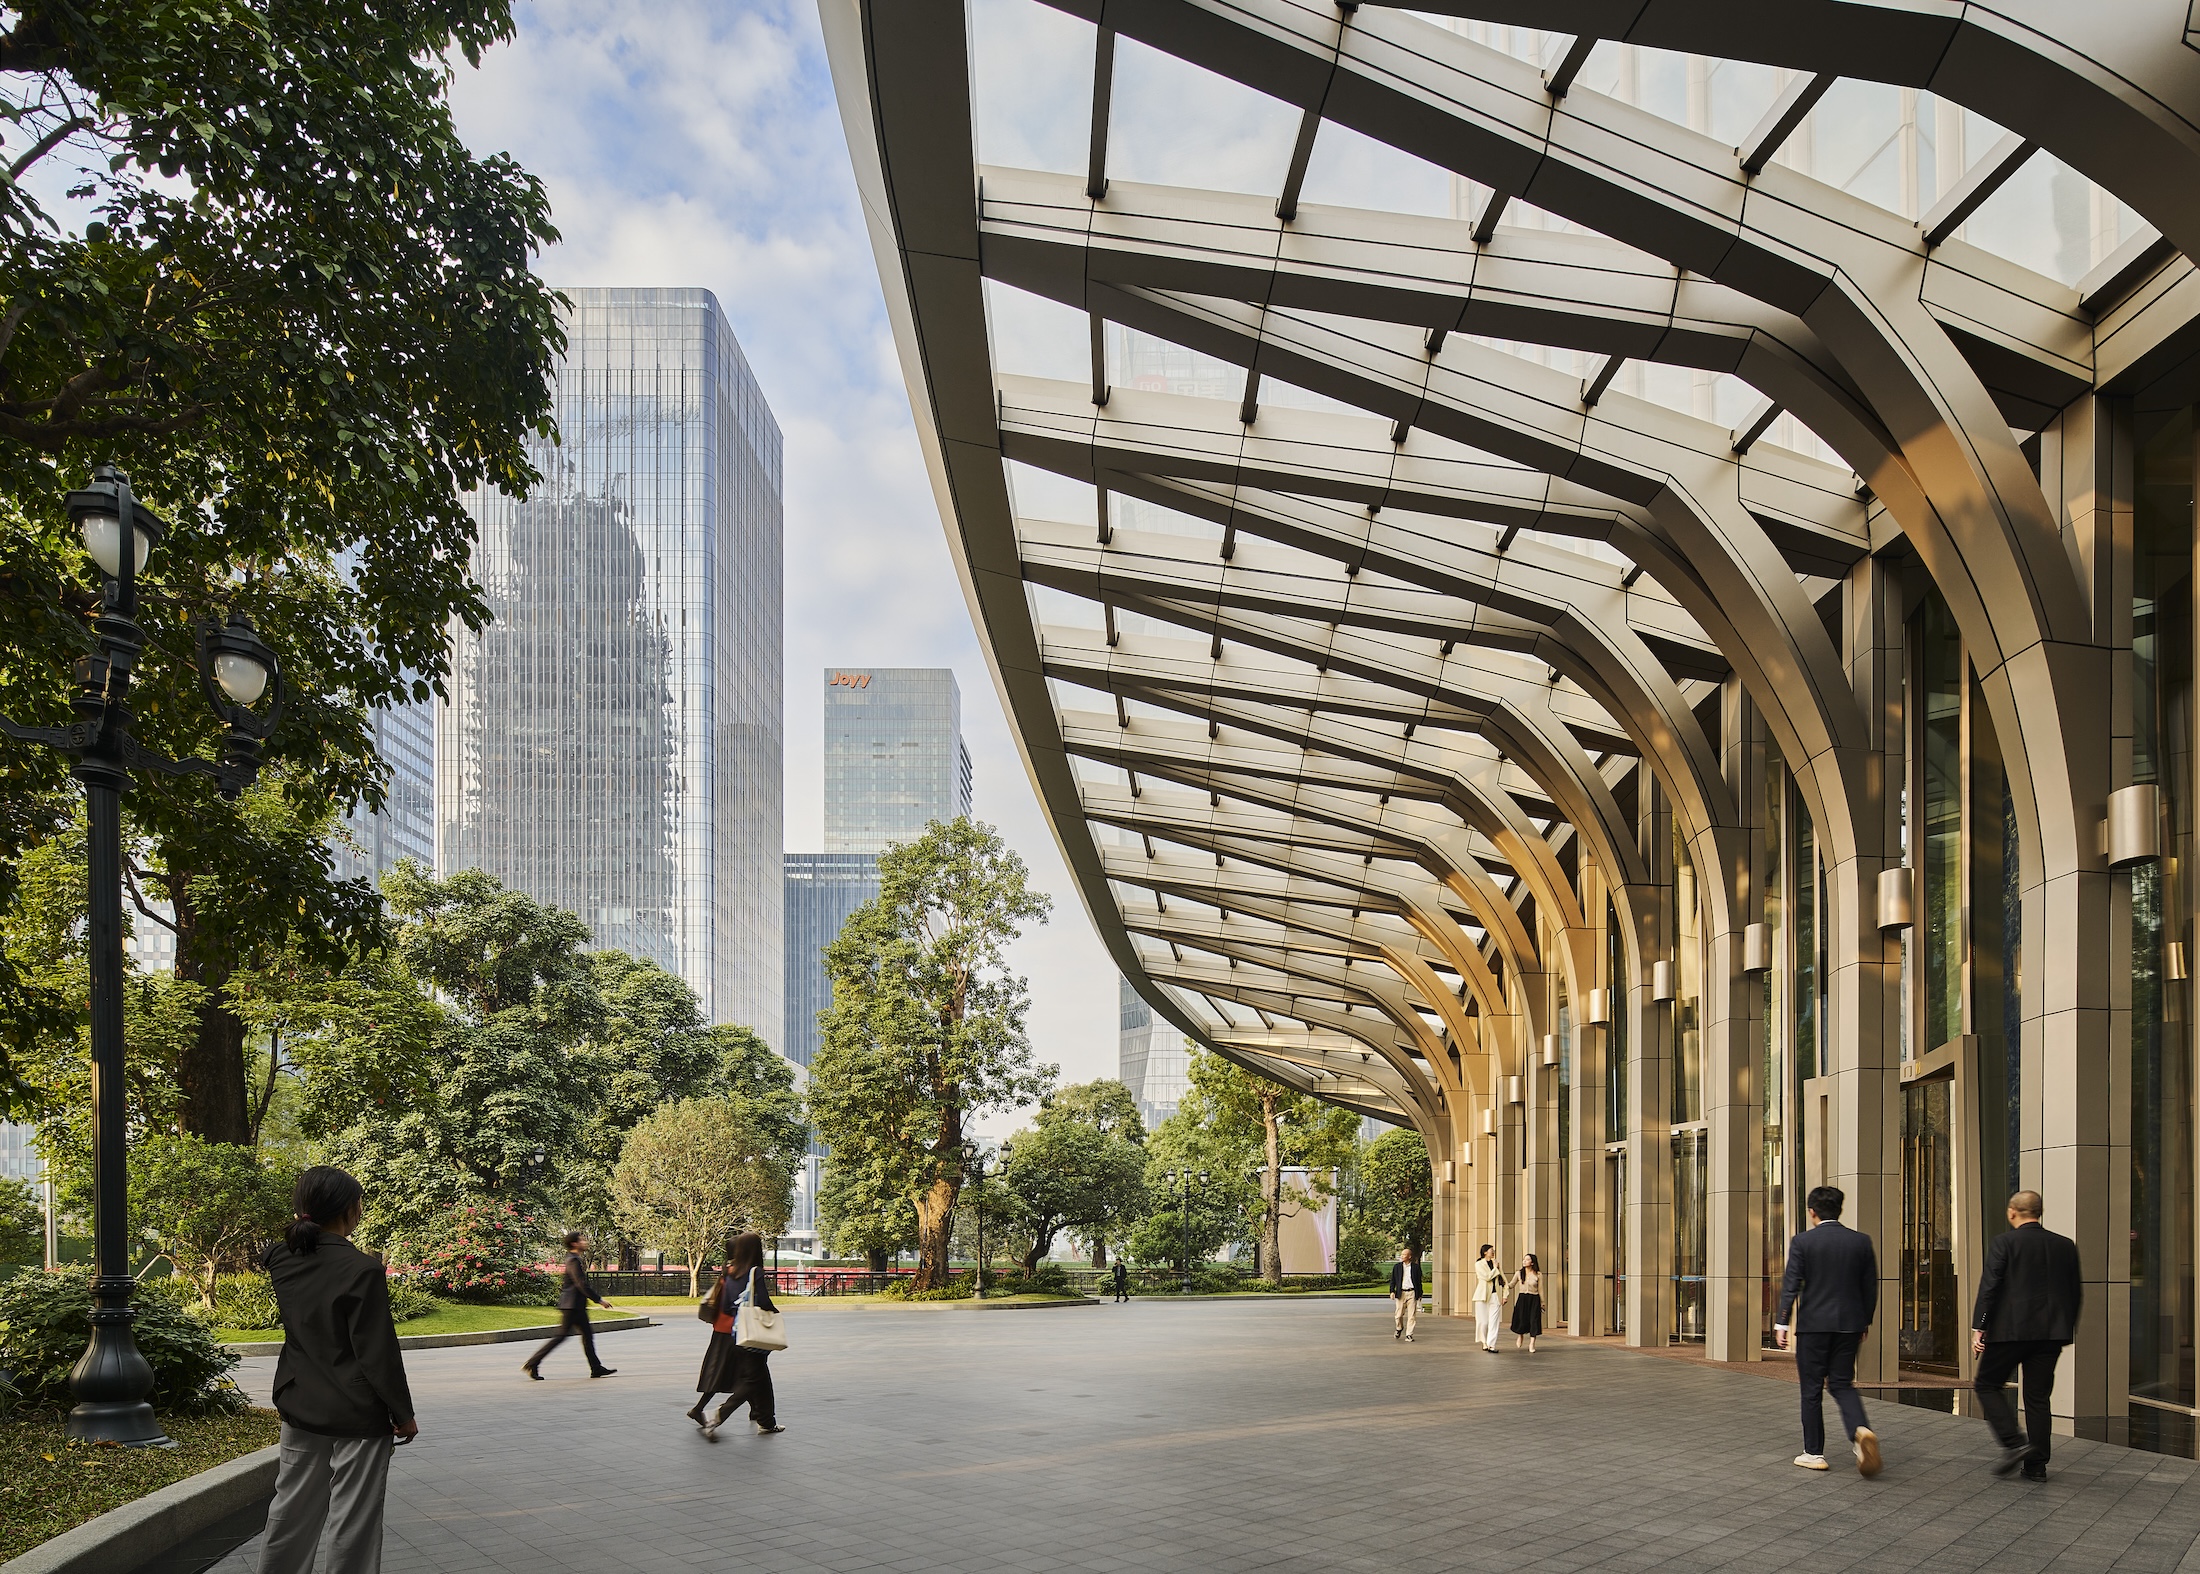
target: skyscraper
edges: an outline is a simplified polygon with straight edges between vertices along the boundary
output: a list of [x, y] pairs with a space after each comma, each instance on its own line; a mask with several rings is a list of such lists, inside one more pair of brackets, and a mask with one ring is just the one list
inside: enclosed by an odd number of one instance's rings
[[[855, 909], [878, 894], [877, 853], [914, 838], [930, 823], [969, 814], [972, 802], [972, 765], [960, 732], [959, 690], [951, 669], [827, 668], [823, 675], [825, 852], [784, 854], [785, 997], [787, 1017], [785, 1053], [806, 1068], [819, 1046], [817, 1017], [832, 1001], [822, 954]], [[800, 1235], [815, 1229], [814, 1201], [824, 1152], [813, 1143], [789, 1232]]]
[[1126, 980], [1119, 978], [1119, 1078], [1129, 1091], [1149, 1132], [1174, 1113], [1187, 1087], [1189, 1052], [1184, 1034], [1175, 1025], [1158, 1016]]
[[336, 843], [335, 867], [338, 877], [377, 880], [403, 858], [413, 858], [429, 868], [435, 864], [435, 706], [431, 703], [408, 703], [374, 711], [369, 719], [375, 748], [390, 770], [385, 807], [379, 814], [358, 807], [344, 822], [355, 848]]
[[435, 865], [443, 874], [476, 865], [533, 897], [578, 912], [598, 944], [646, 957], [679, 974], [698, 992], [710, 1021], [750, 1025], [776, 1047], [782, 1040], [781, 434], [717, 300], [702, 289], [573, 289], [555, 398], [562, 445], [535, 451], [543, 482], [524, 503], [487, 491], [470, 500], [482, 533], [474, 564], [495, 619], [477, 634], [457, 629], [449, 700], [437, 711]]

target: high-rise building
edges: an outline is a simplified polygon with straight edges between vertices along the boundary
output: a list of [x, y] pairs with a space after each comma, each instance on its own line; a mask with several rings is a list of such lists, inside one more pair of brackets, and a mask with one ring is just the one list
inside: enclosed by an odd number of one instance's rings
[[1181, 1029], [1156, 1014], [1127, 981], [1119, 978], [1119, 1078], [1130, 1092], [1149, 1133], [1175, 1112], [1187, 1088], [1189, 1048]]
[[[877, 853], [918, 837], [929, 823], [971, 813], [972, 765], [960, 731], [959, 691], [952, 669], [827, 668], [824, 672], [824, 853], [786, 853], [783, 858], [786, 1028], [785, 1053], [806, 1068], [819, 1045], [818, 1015], [832, 1003], [822, 955], [852, 912], [878, 894]], [[790, 1235], [813, 1233], [824, 1150], [814, 1143], [798, 1191]]]
[[959, 690], [951, 668], [826, 669], [824, 695], [824, 832], [827, 852], [871, 854], [918, 837], [932, 820], [948, 820], [970, 813], [972, 788], [971, 761], [960, 732]]
[[711, 1022], [747, 1024], [776, 1046], [781, 1042], [782, 650], [781, 434], [716, 298], [702, 289], [572, 289], [554, 401], [562, 443], [533, 453], [544, 480], [525, 502], [487, 491], [470, 499], [481, 532], [474, 565], [494, 619], [478, 632], [456, 629], [449, 697], [436, 714], [435, 863], [441, 873], [477, 866], [533, 897], [579, 913], [597, 944], [646, 957], [681, 975], [698, 993]]
[[364, 878], [375, 881], [406, 857], [432, 868], [435, 862], [435, 706], [431, 703], [408, 703], [374, 711], [369, 719], [376, 751], [390, 769], [385, 807], [377, 814], [358, 807], [345, 821], [352, 845], [335, 844], [335, 872], [339, 878]]

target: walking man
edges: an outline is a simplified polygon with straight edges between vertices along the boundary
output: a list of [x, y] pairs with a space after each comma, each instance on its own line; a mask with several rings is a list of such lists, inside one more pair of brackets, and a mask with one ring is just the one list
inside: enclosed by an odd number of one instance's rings
[[[2043, 1200], [2038, 1192], [2025, 1190], [2011, 1196], [2005, 1213], [2011, 1228], [1989, 1243], [1974, 1310], [1972, 1351], [1977, 1360], [1974, 1389], [2002, 1451], [1993, 1473], [2006, 1477], [2020, 1467], [2026, 1480], [2045, 1481], [2051, 1450], [2053, 1418], [2051, 1398], [2061, 1349], [2073, 1340], [2083, 1295], [2079, 1253], [2073, 1241], [2042, 1226]], [[2020, 1368], [2025, 1427], [2019, 1432], [2015, 1407], [2005, 1385]]]
[[1870, 1238], [1839, 1223], [1846, 1197], [1837, 1187], [1821, 1186], [1810, 1191], [1805, 1202], [1811, 1226], [1791, 1239], [1775, 1320], [1775, 1338], [1782, 1349], [1789, 1347], [1792, 1332], [1800, 1388], [1804, 1451], [1793, 1460], [1796, 1466], [1821, 1471], [1829, 1468], [1824, 1452], [1823, 1391], [1830, 1388], [1863, 1477], [1877, 1476], [1882, 1466], [1880, 1448], [1853, 1383], [1857, 1356], [1876, 1309], [1878, 1290], [1875, 1252]]
[[1112, 1266], [1112, 1279], [1115, 1302], [1126, 1303], [1129, 1299], [1129, 1279], [1127, 1267], [1119, 1258]]
[[567, 1255], [557, 1305], [561, 1312], [560, 1330], [523, 1364], [523, 1371], [533, 1380], [543, 1381], [538, 1365], [568, 1337], [579, 1335], [592, 1379], [613, 1375], [617, 1369], [601, 1364], [596, 1352], [586, 1304], [592, 1300], [607, 1311], [615, 1310], [594, 1291], [588, 1275], [585, 1254], [588, 1244], [582, 1231], [568, 1231], [564, 1238]]
[[1390, 1293], [1394, 1306], [1394, 1339], [1402, 1338], [1406, 1342], [1413, 1342], [1417, 1321], [1418, 1303], [1423, 1291], [1422, 1271], [1415, 1251], [1410, 1247], [1401, 1250], [1397, 1262], [1393, 1264], [1390, 1275]]

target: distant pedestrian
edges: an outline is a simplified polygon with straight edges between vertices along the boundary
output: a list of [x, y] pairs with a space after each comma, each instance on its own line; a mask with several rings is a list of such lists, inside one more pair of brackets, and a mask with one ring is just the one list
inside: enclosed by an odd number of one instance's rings
[[1394, 1338], [1414, 1343], [1419, 1301], [1424, 1289], [1423, 1273], [1415, 1250], [1409, 1247], [1401, 1250], [1390, 1272], [1390, 1290], [1394, 1311]]
[[582, 1231], [570, 1231], [563, 1237], [567, 1253], [557, 1305], [561, 1313], [559, 1331], [523, 1363], [523, 1371], [533, 1380], [542, 1381], [539, 1364], [565, 1340], [577, 1334], [581, 1340], [591, 1379], [611, 1376], [618, 1370], [602, 1364], [597, 1354], [586, 1304], [591, 1300], [608, 1311], [617, 1310], [594, 1291], [588, 1272], [585, 1254], [589, 1243]]
[[1497, 1260], [1495, 1245], [1485, 1244], [1480, 1249], [1474, 1268], [1475, 1281], [1470, 1299], [1475, 1314], [1477, 1342], [1489, 1353], [1498, 1353], [1498, 1341], [1502, 1325], [1502, 1310], [1507, 1296], [1507, 1278]]
[[[2073, 1341], [2083, 1297], [2081, 1265], [2075, 1242], [2042, 1226], [2043, 1201], [2038, 1191], [2025, 1190], [2011, 1196], [2005, 1213], [2011, 1228], [1989, 1243], [1975, 1304], [1972, 1349], [1977, 1359], [1974, 1389], [2003, 1453], [1993, 1470], [2004, 1477], [2021, 1467], [2024, 1479], [2045, 1481], [2051, 1452], [2055, 1371], [2063, 1347]], [[2021, 1366], [2024, 1427], [2021, 1433], [2006, 1384]]]
[[[759, 1234], [743, 1233], [729, 1243], [726, 1264], [699, 1313], [714, 1325], [696, 1385], [701, 1398], [687, 1413], [711, 1442], [736, 1409], [745, 1403], [759, 1434], [776, 1434], [786, 1429], [777, 1422], [774, 1387], [768, 1365], [769, 1351], [744, 1347], [736, 1341], [740, 1306], [750, 1304], [763, 1311], [778, 1311], [771, 1294], [771, 1277], [762, 1267], [763, 1243]], [[726, 1394], [714, 1418], [704, 1414], [713, 1395]]]
[[1112, 1277], [1114, 1298], [1117, 1303], [1126, 1303], [1130, 1298], [1128, 1270], [1126, 1264], [1119, 1259], [1113, 1264]]
[[419, 1432], [389, 1303], [386, 1275], [381, 1260], [350, 1245], [363, 1213], [363, 1188], [350, 1174], [332, 1167], [315, 1166], [302, 1173], [293, 1192], [294, 1220], [263, 1258], [281, 1314], [284, 1338], [273, 1384], [273, 1402], [281, 1420], [278, 1470], [259, 1567], [261, 1574], [311, 1574], [324, 1530], [333, 1516], [329, 1574], [374, 1574], [380, 1570], [387, 1472], [393, 1446], [410, 1442]]
[[1872, 1477], [1881, 1471], [1881, 1452], [1853, 1383], [1858, 1350], [1876, 1312], [1878, 1289], [1875, 1250], [1869, 1237], [1839, 1223], [1846, 1197], [1837, 1187], [1812, 1188], [1805, 1202], [1811, 1226], [1791, 1239], [1775, 1320], [1775, 1337], [1781, 1348], [1788, 1348], [1792, 1330], [1800, 1388], [1804, 1450], [1793, 1463], [1806, 1469], [1825, 1470], [1822, 1393], [1830, 1388], [1862, 1475]]
[[1524, 1254], [1521, 1266], [1513, 1280], [1513, 1309], [1509, 1326], [1516, 1339], [1516, 1351], [1524, 1348], [1527, 1353], [1535, 1353], [1536, 1341], [1543, 1332], [1543, 1311], [1540, 1264], [1535, 1253]]

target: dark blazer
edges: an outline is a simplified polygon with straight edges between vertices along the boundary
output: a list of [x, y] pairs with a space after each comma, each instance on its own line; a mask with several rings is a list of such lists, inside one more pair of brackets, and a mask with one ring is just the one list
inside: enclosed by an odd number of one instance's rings
[[1875, 1250], [1869, 1237], [1832, 1219], [1792, 1237], [1774, 1322], [1798, 1332], [1860, 1332], [1869, 1328], [1876, 1310], [1878, 1291]]
[[[733, 1301], [737, 1303], [744, 1285], [749, 1282], [750, 1275], [744, 1274], [729, 1285], [722, 1271], [719, 1279], [705, 1298], [704, 1307], [711, 1317], [731, 1314], [726, 1302], [726, 1295], [729, 1290]], [[759, 1266], [753, 1270], [752, 1302], [762, 1311], [778, 1311], [772, 1296], [772, 1277], [769, 1269]]]
[[2031, 1221], [1997, 1236], [1988, 1244], [1971, 1327], [1984, 1331], [1988, 1342], [2038, 1341], [2071, 1344], [2083, 1298], [2080, 1258], [2075, 1242]]
[[301, 1430], [336, 1437], [389, 1436], [394, 1424], [413, 1418], [414, 1410], [389, 1304], [386, 1275], [381, 1261], [333, 1235], [324, 1235], [314, 1253], [299, 1255], [279, 1240], [262, 1257], [282, 1314], [284, 1340], [274, 1379], [273, 1403], [284, 1421]]
[[1416, 1261], [1410, 1264], [1394, 1261], [1391, 1266], [1390, 1279], [1390, 1294], [1395, 1295], [1404, 1293], [1407, 1288], [1403, 1276], [1410, 1272], [1412, 1293], [1418, 1296], [1424, 1292], [1424, 1282], [1420, 1263]]
[[561, 1287], [556, 1304], [561, 1311], [581, 1309], [586, 1301], [593, 1301], [600, 1305], [607, 1304], [593, 1289], [584, 1260], [578, 1252], [568, 1254], [563, 1273]]

